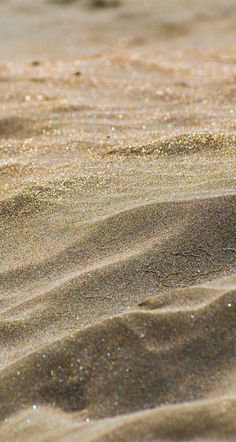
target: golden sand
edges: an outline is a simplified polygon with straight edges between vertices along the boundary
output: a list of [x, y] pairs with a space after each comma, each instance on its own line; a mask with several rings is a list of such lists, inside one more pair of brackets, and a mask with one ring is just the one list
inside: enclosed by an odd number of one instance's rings
[[109, 1], [22, 1], [0, 2], [1, 25], [0, 30], [0, 229], [1, 243], [0, 282], [0, 440], [4, 442], [99, 441], [232, 441], [236, 439], [235, 412], [235, 314], [236, 212], [235, 208], [236, 162], [236, 97], [235, 2], [231, 1]]

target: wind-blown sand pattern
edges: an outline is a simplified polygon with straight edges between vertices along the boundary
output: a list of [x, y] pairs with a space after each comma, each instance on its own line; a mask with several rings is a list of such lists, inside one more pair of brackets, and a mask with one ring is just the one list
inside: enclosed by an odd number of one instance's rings
[[235, 353], [236, 227], [236, 98], [235, 1], [94, 1], [0, 1], [1, 26], [0, 31], [0, 165], [1, 185], [0, 208], [1, 259], [0, 266], [0, 440], [4, 442], [99, 441], [236, 441]]

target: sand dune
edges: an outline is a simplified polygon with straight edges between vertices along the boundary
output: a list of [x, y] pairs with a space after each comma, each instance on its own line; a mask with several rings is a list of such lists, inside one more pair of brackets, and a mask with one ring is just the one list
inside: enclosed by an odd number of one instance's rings
[[[23, 267], [1, 275], [2, 286], [6, 294], [1, 300], [2, 308], [0, 316], [3, 364], [1, 368], [1, 415], [5, 421], [1, 432], [11, 432], [11, 425], [17, 425], [23, 439], [29, 422], [31, 431], [36, 431], [43, 416], [45, 406], [52, 406], [63, 411], [76, 413], [77, 418], [64, 417], [59, 430], [57, 424], [58, 412], [49, 411], [49, 429], [44, 429], [38, 440], [43, 440], [45, 430], [49, 432], [47, 437], [75, 440], [81, 433], [86, 440], [124, 440], [128, 437], [132, 440], [158, 437], [179, 440], [192, 434], [212, 438], [216, 434], [233, 435], [231, 401], [235, 357], [234, 348], [235, 289], [234, 280], [229, 276], [231, 286], [227, 289], [227, 279], [221, 277], [235, 269], [235, 195], [145, 205], [121, 212], [93, 225], [92, 232], [81, 241], [36, 265]], [[202, 281], [208, 281], [216, 276], [223, 286], [192, 285]], [[94, 422], [87, 430], [76, 419]], [[152, 408], [157, 410], [134, 415], [129, 413]], [[30, 407], [40, 411], [36, 423]], [[104, 418], [127, 415], [119, 418], [101, 423]], [[168, 404], [189, 403], [174, 409]], [[221, 428], [215, 414], [222, 416], [223, 422]], [[198, 416], [206, 413], [210, 415], [199, 422]], [[21, 412], [8, 422], [11, 414]], [[103, 425], [100, 437], [96, 429]], [[191, 431], [187, 429], [191, 414]], [[191, 284], [190, 288], [175, 288]], [[211, 398], [212, 402], [200, 402]], [[167, 408], [158, 410], [164, 404]]]
[[235, 2], [230, 0], [178, 1], [41, 1], [36, 2], [11, 0], [0, 2], [0, 76], [0, 227], [1, 249], [0, 272], [0, 440], [4, 442], [99, 441], [180, 441], [234, 441], [236, 437], [235, 416], [235, 367], [236, 161], [235, 103], [236, 99]]
[[[234, 269], [235, 263], [234, 237], [235, 233], [235, 196], [228, 196], [175, 202], [144, 205], [115, 215], [93, 225], [92, 232], [83, 240], [38, 264], [19, 268], [13, 271], [6, 272], [1, 275], [1, 284], [5, 295], [1, 300], [2, 309], [0, 316], [2, 336], [6, 336], [7, 348], [11, 338], [11, 346], [20, 338], [27, 343], [30, 329], [31, 341], [41, 333], [56, 335], [58, 330], [68, 329], [67, 318], [70, 318], [70, 330], [90, 323], [134, 305], [145, 297], [147, 291], [150, 296], [163, 289], [191, 284], [229, 273]], [[24, 318], [24, 329], [19, 321], [20, 318]]]
[[100, 440], [110, 441], [115, 439], [120, 441], [131, 440], [153, 440], [157, 439], [161, 441], [172, 440], [181, 440], [185, 439], [192, 440], [192, 434], [193, 428], [196, 437], [193, 439], [216, 440], [220, 437], [229, 440], [234, 440], [233, 436], [235, 429], [233, 422], [235, 407], [235, 400], [230, 398], [223, 397], [217, 400], [199, 401], [183, 405], [162, 407], [164, 408], [150, 411], [145, 411], [141, 413], [136, 413], [120, 418], [114, 418], [96, 421], [92, 424], [84, 423], [79, 424], [65, 414], [53, 412], [46, 407], [40, 408], [36, 414], [33, 410], [28, 410], [15, 416], [11, 424], [6, 423], [2, 429], [2, 433], [4, 437], [8, 437], [10, 431], [13, 437], [18, 437], [19, 434], [16, 428], [20, 428], [23, 435], [23, 440], [29, 441], [32, 433], [29, 430], [29, 424], [33, 427], [36, 441], [44, 441], [45, 438], [54, 440], [58, 438], [63, 441], [67, 440], [72, 441], [80, 439], [87, 441]]
[[[151, 408], [172, 403], [189, 401], [212, 398], [213, 406], [203, 402], [190, 403], [179, 408], [180, 429], [175, 434], [177, 422], [173, 421], [173, 428], [166, 425], [172, 411], [175, 416], [176, 408], [168, 408], [119, 419], [115, 422], [118, 427], [110, 431], [125, 441], [125, 434], [131, 432], [133, 438], [156, 431], [156, 435], [164, 433], [175, 440], [188, 431], [191, 438], [192, 431], [217, 432], [217, 423], [214, 419], [214, 407], [226, 422], [223, 432], [232, 431], [230, 420], [231, 391], [235, 357], [233, 327], [235, 318], [234, 291], [203, 289], [198, 288], [195, 292], [194, 302], [200, 304], [186, 307], [189, 294], [188, 289], [165, 294], [168, 300], [174, 296], [181, 301], [181, 306], [164, 305], [149, 309], [147, 303], [144, 310], [136, 309], [129, 313], [118, 316], [64, 337], [6, 366], [1, 372], [1, 415], [6, 417], [11, 413], [32, 406], [34, 410], [50, 404], [65, 411], [77, 412], [77, 419], [101, 418], [133, 412], [140, 409]], [[185, 426], [193, 407], [193, 415], [206, 412], [208, 408], [211, 415], [210, 423], [206, 418], [196, 423], [188, 430]], [[23, 426], [32, 416], [32, 412], [24, 414]], [[136, 418], [141, 429], [134, 429], [132, 423]], [[203, 292], [208, 301], [198, 301], [198, 294], [203, 298]], [[162, 423], [159, 427], [159, 416], [164, 418]], [[194, 295], [190, 289], [191, 300]], [[163, 295], [162, 302], [166, 300]], [[222, 401], [218, 402], [221, 395]], [[70, 431], [68, 435], [70, 441]]]

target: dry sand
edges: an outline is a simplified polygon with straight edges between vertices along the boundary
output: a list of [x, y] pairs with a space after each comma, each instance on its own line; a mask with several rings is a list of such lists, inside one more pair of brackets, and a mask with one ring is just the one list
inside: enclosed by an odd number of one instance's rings
[[0, 153], [1, 192], [0, 203], [1, 233], [0, 292], [0, 440], [4, 442], [99, 441], [236, 441], [235, 353], [236, 171], [236, 45], [236, 3], [228, 0], [150, 1], [97, 2], [81, 1], [2, 1], [0, 5]]

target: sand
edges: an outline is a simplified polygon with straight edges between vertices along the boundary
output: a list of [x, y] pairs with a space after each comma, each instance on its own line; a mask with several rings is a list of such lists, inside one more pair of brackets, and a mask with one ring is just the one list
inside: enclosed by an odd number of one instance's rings
[[20, 1], [0, 1], [0, 180], [0, 225], [1, 247], [0, 278], [0, 438], [2, 442], [102, 441], [236, 441], [235, 353], [236, 227], [236, 59], [235, 36], [236, 5], [234, 1], [135, 1], [131, 0], [98, 2], [80, 1]]

